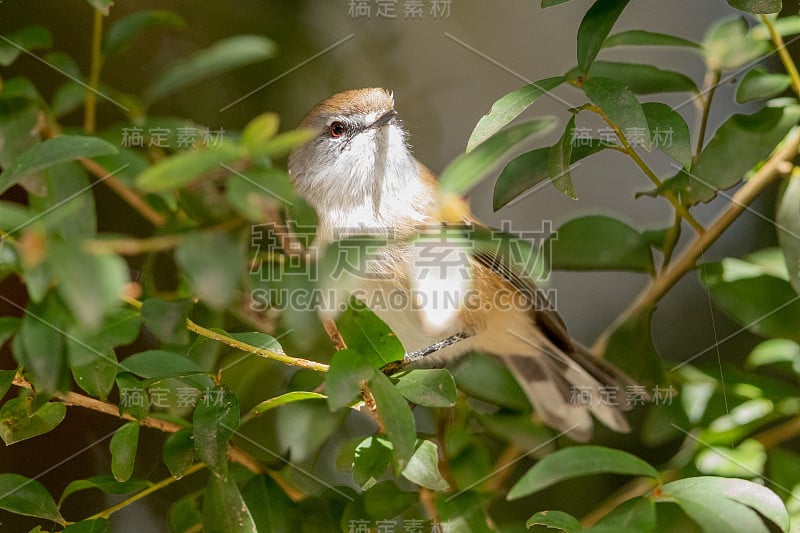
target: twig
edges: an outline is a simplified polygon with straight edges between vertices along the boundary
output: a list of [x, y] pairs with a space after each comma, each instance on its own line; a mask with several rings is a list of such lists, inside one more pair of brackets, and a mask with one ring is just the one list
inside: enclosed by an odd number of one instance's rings
[[322, 323], [325, 331], [330, 340], [334, 347], [338, 351], [346, 349], [348, 348], [335, 322], [329, 319], [322, 320]]
[[720, 81], [721, 75], [721, 71], [717, 70], [711, 70], [706, 73], [706, 78], [704, 83], [704, 87], [707, 91], [706, 95], [700, 99], [701, 105], [695, 153], [693, 157], [693, 162], [696, 163], [704, 147], [707, 128], [711, 105], [713, 98]]
[[[188, 318], [186, 322], [187, 329], [202, 336], [222, 343], [246, 353], [251, 353], [265, 358], [274, 360], [290, 366], [298, 367], [319, 372], [327, 372], [329, 367], [325, 364], [310, 360], [290, 356], [284, 353], [266, 349], [254, 346], [247, 343], [219, 333], [199, 325]], [[129, 296], [123, 295], [120, 297], [127, 303], [137, 309], [141, 309], [143, 303]]]
[[[610, 127], [618, 138], [621, 144], [621, 151], [628, 155], [657, 188], [661, 188], [662, 182], [642, 159], [631, 145], [618, 125], [611, 120], [602, 109], [595, 105], [590, 104], [585, 108], [599, 115]], [[672, 205], [676, 213], [688, 222], [699, 234], [705, 231], [703, 227], [680, 201], [673, 192], [666, 190], [662, 194]]]
[[782, 443], [800, 436], [800, 416], [797, 416], [779, 425], [766, 430], [754, 437], [758, 441], [767, 449], [771, 448]]
[[203, 463], [195, 463], [189, 467], [181, 478], [176, 478], [172, 476], [166, 478], [136, 493], [124, 500], [112, 506], [89, 517], [85, 520], [106, 519], [116, 512], [157, 491], [168, 486], [184, 477], [204, 469], [206, 465]]
[[[127, 413], [121, 413], [117, 405], [105, 402], [80, 394], [72, 392], [65, 393], [54, 393], [53, 398], [63, 404], [83, 408], [125, 420], [138, 422], [142, 426], [152, 428], [167, 433], [173, 433], [183, 429], [181, 425], [149, 416], [142, 419], [138, 419]], [[231, 460], [240, 464], [255, 473], [270, 473], [258, 461], [230, 443], [228, 451], [228, 456]], [[33, 390], [32, 384], [20, 375], [16, 375], [12, 384], [18, 387]]]
[[439, 519], [435, 503], [436, 499], [436, 493], [432, 490], [424, 487], [420, 487], [419, 496], [420, 494], [420, 502], [428, 517], [433, 523], [438, 523]]
[[91, 47], [91, 59], [89, 81], [88, 79], [90, 89], [86, 93], [86, 97], [84, 113], [84, 131], [87, 133], [94, 133], [96, 126], [96, 107], [97, 103], [96, 92], [99, 87], [99, 79], [103, 61], [102, 50], [103, 14], [99, 9], [94, 9], [93, 25]]
[[792, 133], [783, 146], [768, 159], [764, 164], [732, 197], [730, 206], [722, 212], [708, 229], [694, 239], [680, 258], [676, 260], [670, 268], [658, 276], [649, 287], [642, 291], [634, 301], [605, 329], [592, 346], [592, 350], [598, 355], [604, 352], [608, 339], [612, 332], [629, 318], [654, 305], [689, 271], [693, 269], [705, 250], [718, 239], [723, 232], [742, 214], [753, 200], [776, 178], [786, 172], [786, 163], [794, 159], [800, 146], [800, 128]]
[[656, 486], [658, 486], [658, 481], [648, 478], [638, 478], [632, 480], [624, 485], [605, 500], [595, 509], [581, 519], [581, 525], [586, 528], [593, 526], [600, 520], [623, 503], [633, 498], [642, 496]]
[[95, 161], [88, 159], [79, 159], [80, 163], [90, 172], [98, 178], [102, 179], [106, 185], [146, 219], [154, 225], [160, 227], [165, 225], [165, 218], [142, 199], [139, 195], [113, 176], [109, 176], [109, 172]]
[[143, 238], [101, 239], [86, 240], [83, 245], [85, 249], [92, 253], [114, 253], [131, 256], [146, 253], [157, 252], [172, 249], [179, 243], [183, 235], [172, 234]]
[[495, 474], [486, 482], [486, 492], [495, 493], [501, 489], [507, 480], [514, 472], [514, 468], [508, 468], [508, 466], [516, 462], [521, 456], [525, 455], [524, 452], [512, 444], [509, 444], [494, 463], [492, 470]]
[[761, 21], [767, 28], [771, 38], [784, 67], [791, 78], [792, 86], [795, 93], [800, 97], [800, 74], [797, 67], [787, 49], [782, 37], [775, 27], [774, 22], [764, 15], [760, 15]]

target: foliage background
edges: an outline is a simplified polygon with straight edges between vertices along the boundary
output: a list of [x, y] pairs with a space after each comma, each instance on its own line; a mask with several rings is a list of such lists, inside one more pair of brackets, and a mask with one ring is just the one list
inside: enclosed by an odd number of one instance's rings
[[[110, 20], [144, 8], [173, 9], [187, 21], [186, 31], [153, 31], [104, 69], [105, 82], [138, 93], [163, 65], [226, 36], [244, 33], [263, 34], [279, 44], [280, 52], [272, 59], [190, 88], [157, 104], [153, 112], [187, 117], [214, 128], [239, 129], [264, 110], [279, 111], [285, 130], [294, 125], [313, 103], [336, 91], [353, 87], [379, 85], [393, 89], [418, 158], [438, 170], [464, 149], [470, 131], [491, 102], [521, 85], [522, 81], [457, 42], [456, 38], [532, 80], [562, 72], [575, 63], [574, 32], [589, 3], [576, 1], [545, 11], [526, 1], [495, 4], [462, 1], [454, 3], [448, 20], [392, 21], [348, 18], [346, 2], [239, 2], [232, 5], [210, 2], [116, 2]], [[647, 187], [628, 162], [612, 154], [602, 154], [574, 173], [580, 199], [571, 201], [553, 188], [545, 188], [526, 201], [494, 214], [491, 208], [492, 180], [480, 185], [470, 196], [477, 215], [491, 224], [507, 218], [524, 225], [550, 218], [558, 225], [581, 214], [613, 212], [638, 228], [659, 228], [669, 220], [669, 209], [649, 200], [630, 201], [632, 193]], [[689, 275], [660, 304], [654, 327], [654, 341], [663, 357], [678, 363], [740, 328], [699, 294], [703, 290], [696, 276]], [[612, 273], [558, 273], [553, 280], [559, 295], [559, 307], [575, 336], [589, 343], [646, 283], [645, 275]], [[85, 3], [13, 2], [0, 4], [0, 34], [37, 22], [53, 30], [56, 47], [72, 54], [86, 72], [91, 32], [91, 11]], [[52, 466], [53, 442], [60, 443], [59, 456], [67, 457], [118, 426], [116, 421], [71, 408], [64, 423], [47, 437], [3, 449], [2, 470], [33, 476]], [[644, 27], [699, 41], [711, 22], [733, 11], [721, 0], [701, 3], [636, 1], [626, 9], [614, 31]], [[774, 227], [756, 217], [745, 215], [706, 256], [706, 261], [743, 254], [775, 243]], [[115, 515], [115, 528], [125, 532], [128, 523], [163, 529], [166, 506], [192, 487], [177, 485]], [[108, 468], [107, 448], [101, 447], [81, 455], [45, 475], [41, 481], [57, 495], [68, 482]], [[607, 57], [653, 63], [685, 72], [699, 82], [703, 72], [702, 62], [695, 55], [648, 49], [611, 51]], [[576, 483], [535, 501], [535, 508], [565, 509], [579, 514], [587, 510], [575, 504], [575, 493], [590, 501], [616, 484], [614, 478], [595, 483]], [[107, 190], [97, 187], [100, 223], [104, 230], [136, 232], [136, 215]], [[3, 71], [4, 79], [19, 73], [31, 78], [43, 94], [50, 95], [63, 80], [45, 67], [28, 58]], [[217, 111], [221, 106], [282, 73], [353, 32], [353, 38], [222, 114]], [[719, 90], [709, 124], [713, 130], [733, 110], [755, 110], [756, 105], [739, 107], [733, 103], [734, 82]], [[159, 443], [139, 448], [139, 477], [158, 480], [165, 471], [159, 465], [161, 449]], [[723, 345], [722, 358], [739, 362], [760, 339], [744, 331]], [[653, 449], [629, 447], [655, 464], [669, 457], [675, 449]], [[21, 288], [11, 277], [0, 284], [1, 293], [21, 302]], [[721, 198], [697, 210], [700, 221], [706, 221], [727, 202]], [[536, 116], [563, 112], [560, 104], [543, 100], [537, 104]], [[99, 127], [113, 120], [113, 110], [100, 105]], [[769, 195], [755, 206], [770, 215], [773, 204]], [[337, 476], [329, 462], [319, 461], [320, 472]], [[669, 159], [655, 161], [656, 172], [668, 172]], [[281, 339], [288, 353], [297, 352], [293, 338]], [[330, 351], [326, 339], [306, 353]], [[681, 94], [660, 99], [673, 105], [686, 99]], [[70, 115], [64, 123], [81, 124], [81, 113]], [[15, 365], [6, 346], [4, 369]], [[19, 313], [0, 303], [1, 315]], [[553, 132], [542, 144], [556, 142], [560, 132]], [[100, 496], [82, 496], [94, 508]], [[687, 123], [693, 124], [691, 109], [686, 108]], [[613, 445], [614, 435], [600, 435]], [[11, 200], [21, 198], [12, 190]]]

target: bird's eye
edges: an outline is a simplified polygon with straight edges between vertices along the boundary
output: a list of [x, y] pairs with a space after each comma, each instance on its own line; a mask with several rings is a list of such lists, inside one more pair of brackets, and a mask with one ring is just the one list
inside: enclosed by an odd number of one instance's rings
[[342, 136], [347, 130], [346, 125], [340, 121], [336, 121], [330, 124], [330, 134], [332, 138], [337, 138]]

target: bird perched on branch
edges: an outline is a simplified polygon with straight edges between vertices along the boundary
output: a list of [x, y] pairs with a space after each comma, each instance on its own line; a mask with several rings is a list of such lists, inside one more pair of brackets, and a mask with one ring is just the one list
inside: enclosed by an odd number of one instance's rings
[[[393, 94], [377, 87], [340, 92], [316, 105], [299, 125], [316, 133], [310, 141], [294, 150], [289, 159], [289, 173], [298, 191], [318, 211], [317, 238], [321, 246], [352, 235], [386, 236], [391, 240], [368, 265], [358, 296], [395, 332], [405, 348], [407, 362], [422, 358], [445, 362], [472, 350], [494, 355], [504, 363], [518, 381], [542, 421], [578, 441], [591, 439], [593, 424], [591, 414], [616, 431], [629, 432], [629, 425], [621, 411], [628, 408], [623, 397], [615, 404], [601, 400], [600, 391], [631, 384], [629, 378], [570, 338], [561, 318], [537, 288], [535, 282], [507, 258], [486, 250], [472, 250], [467, 242], [438, 238], [433, 249], [419, 245], [424, 235], [454, 236], [441, 228], [483, 227], [461, 199], [441, 199], [436, 176], [412, 155], [405, 132], [394, 108]], [[590, 402], [575, 402], [576, 388], [590, 395]]]

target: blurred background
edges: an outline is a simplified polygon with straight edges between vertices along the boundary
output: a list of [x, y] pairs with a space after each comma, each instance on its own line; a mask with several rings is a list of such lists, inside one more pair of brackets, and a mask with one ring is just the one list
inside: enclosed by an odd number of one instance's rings
[[[438, 173], [463, 150], [474, 126], [495, 100], [527, 82], [566, 73], [575, 63], [575, 32], [590, 0], [577, 0], [542, 11], [537, 1], [423, 0], [417, 16], [405, 16], [409, 1], [300, 0], [219, 2], [210, 0], [116, 0], [107, 23], [141, 9], [169, 9], [187, 21], [184, 31], [156, 28], [104, 69], [103, 80], [130, 93], [139, 93], [166, 64], [227, 36], [252, 33], [267, 36], [280, 47], [276, 58], [193, 87], [158, 103], [151, 113], [187, 117], [212, 129], [236, 130], [262, 111], [278, 111], [284, 129], [292, 129], [316, 102], [340, 90], [378, 85], [392, 90], [417, 158]], [[623, 156], [607, 150], [576, 169], [573, 176], [579, 200], [571, 200], [549, 185], [497, 212], [492, 211], [492, 193], [497, 171], [469, 195], [475, 214], [494, 227], [509, 219], [516, 230], [539, 229], [543, 220], [550, 220], [555, 228], [572, 218], [587, 214], [613, 214], [640, 230], [665, 228], [671, 221], [666, 202], [645, 197], [634, 201], [635, 192], [650, 189], [650, 182]], [[668, 361], [684, 361], [738, 330], [709, 300], [694, 274], [689, 274], [660, 304], [654, 332], [655, 345]], [[552, 278], [560, 310], [575, 338], [590, 343], [647, 283], [646, 276], [626, 273], [555, 273]], [[0, 2], [0, 35], [37, 22], [51, 29], [55, 48], [73, 55], [84, 72], [88, 71], [92, 13], [86, 1], [6, 0]], [[635, 0], [627, 7], [614, 31], [638, 28], [673, 34], [699, 42], [712, 21], [736, 15], [725, 0]], [[773, 225], [747, 213], [706, 253], [705, 260], [743, 254], [776, 242]], [[687, 73], [700, 86], [704, 70], [701, 56], [686, 49], [654, 50], [645, 46], [602, 51], [601, 58], [646, 63]], [[21, 450], [6, 448], [0, 454], [2, 471], [20, 471], [20, 460], [29, 475], [52, 465], [54, 455], [66, 457], [94, 438], [67, 434], [65, 429], [77, 427], [74, 420], [47, 437], [51, 443], [61, 431], [64, 450], [42, 450], [40, 469], [30, 454], [14, 459]], [[157, 496], [118, 515], [118, 531], [166, 531]], [[47, 66], [28, 56], [16, 62], [4, 75], [25, 74], [49, 98], [64, 79]], [[742, 113], [750, 108], [734, 104], [736, 77], [723, 79], [709, 120], [712, 130], [738, 107]], [[59, 491], [59, 479], [71, 480], [94, 471], [92, 454], [103, 452], [91, 451], [41, 479]], [[563, 102], [545, 96], [520, 118], [555, 114], [563, 123], [569, 115]], [[744, 332], [719, 346], [722, 358], [738, 358], [755, 344], [756, 338]], [[70, 411], [69, 417], [84, 417], [87, 433], [97, 438], [114, 429], [116, 421]], [[697, 121], [695, 109], [685, 93], [657, 98], [676, 107], [692, 127]], [[696, 209], [700, 222], [707, 222], [728, 202], [722, 197]], [[668, 159], [655, 153], [647, 155], [656, 173], [665, 178], [675, 173]], [[101, 226], [115, 227], [115, 199], [99, 203]], [[98, 118], [100, 128], [124, 118], [101, 99]], [[585, 103], [570, 87], [560, 87], [557, 95], [573, 107]], [[772, 219], [773, 205], [768, 199], [753, 207]], [[558, 127], [549, 138], [536, 140], [538, 146], [551, 144], [561, 135]], [[79, 111], [62, 122], [79, 126], [83, 117]], [[797, 11], [796, 2], [784, 2], [784, 9]], [[702, 357], [717, 359], [713, 349]], [[385, 9], [394, 5], [394, 19]], [[684, 227], [684, 241], [692, 235]]]

